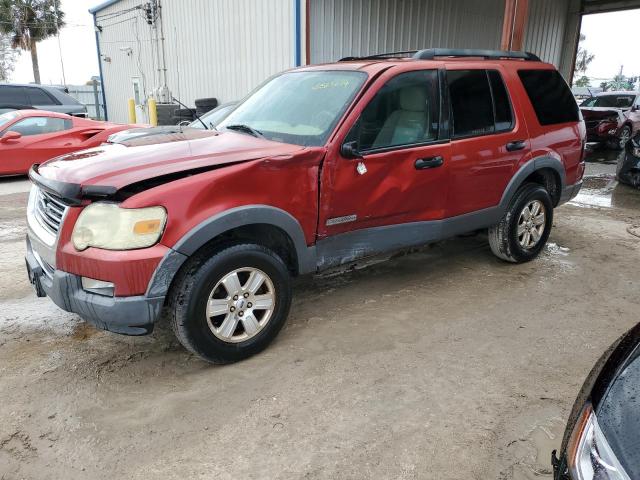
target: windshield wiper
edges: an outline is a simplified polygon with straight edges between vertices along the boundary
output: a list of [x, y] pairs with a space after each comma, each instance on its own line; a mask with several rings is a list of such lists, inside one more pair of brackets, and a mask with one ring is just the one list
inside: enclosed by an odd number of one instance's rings
[[230, 125], [227, 125], [225, 128], [232, 130], [234, 130], [244, 132], [258, 138], [264, 138], [264, 135], [259, 131], [248, 125], [244, 124], [234, 124]]

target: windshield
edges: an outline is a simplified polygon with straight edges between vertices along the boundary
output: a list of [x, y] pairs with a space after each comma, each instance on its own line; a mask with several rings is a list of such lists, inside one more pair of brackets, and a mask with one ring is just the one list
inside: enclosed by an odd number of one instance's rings
[[19, 114], [18, 113], [14, 111], [9, 111], [11, 112], [7, 112], [0, 115], [0, 131], [6, 125], [16, 118]]
[[200, 117], [202, 122], [197, 119], [188, 125], [190, 128], [205, 129], [203, 123], [209, 128], [217, 128], [217, 125], [228, 115], [231, 110], [235, 107], [236, 103], [230, 104], [222, 105], [208, 112]]
[[596, 107], [619, 108], [630, 108], [633, 104], [636, 95], [622, 95], [604, 95], [590, 98], [584, 101], [580, 106], [589, 107]]
[[257, 90], [241, 104], [220, 124], [219, 129], [242, 126], [233, 130], [244, 133], [252, 130], [270, 140], [304, 146], [319, 146], [324, 145], [328, 137], [351, 101], [366, 79], [366, 74], [362, 72], [348, 71], [297, 71], [283, 74], [272, 79]]

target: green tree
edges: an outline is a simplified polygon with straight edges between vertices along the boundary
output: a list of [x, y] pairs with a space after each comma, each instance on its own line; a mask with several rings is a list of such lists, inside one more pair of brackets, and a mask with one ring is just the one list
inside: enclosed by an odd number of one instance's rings
[[574, 81], [574, 86], [579, 87], [590, 87], [590, 78], [584, 75]]
[[[580, 34], [574, 70], [574, 78], [581, 76], [583, 79], [589, 65], [594, 59], [595, 55], [590, 53], [584, 48], [582, 44], [586, 38], [585, 34]], [[574, 83], [577, 87], [577, 83]]]
[[16, 51], [12, 47], [11, 37], [8, 35], [0, 33], [0, 81], [8, 81], [10, 75], [13, 71], [17, 56]]
[[0, 32], [10, 35], [12, 47], [30, 51], [35, 82], [40, 84], [40, 75], [38, 62], [37, 43], [58, 33], [60, 28], [64, 26], [64, 14], [59, 8], [60, 0], [0, 0]]

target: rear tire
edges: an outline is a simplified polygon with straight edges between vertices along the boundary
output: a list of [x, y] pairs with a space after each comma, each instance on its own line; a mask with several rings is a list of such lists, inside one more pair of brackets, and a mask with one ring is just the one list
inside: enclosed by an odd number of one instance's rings
[[489, 229], [489, 241], [492, 252], [500, 259], [513, 263], [522, 263], [532, 260], [537, 257], [544, 247], [548, 239], [553, 221], [553, 206], [551, 198], [546, 189], [538, 184], [529, 183], [522, 186], [516, 193], [509, 207], [498, 224]]
[[177, 338], [185, 348], [209, 362], [219, 364], [234, 362], [247, 358], [263, 350], [277, 335], [287, 318], [291, 301], [291, 278], [285, 263], [271, 250], [255, 244], [242, 244], [211, 252], [203, 252], [192, 257], [178, 275], [169, 297], [169, 311], [171, 324]]

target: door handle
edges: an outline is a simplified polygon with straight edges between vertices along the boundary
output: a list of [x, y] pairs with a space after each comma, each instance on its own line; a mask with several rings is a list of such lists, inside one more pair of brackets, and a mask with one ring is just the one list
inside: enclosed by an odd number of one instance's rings
[[526, 148], [526, 144], [524, 140], [515, 140], [517, 141], [510, 142], [506, 144], [506, 150], [510, 152], [524, 149]]
[[442, 166], [444, 162], [443, 156], [435, 156], [433, 157], [417, 159], [415, 162], [415, 169], [420, 170], [434, 168]]

